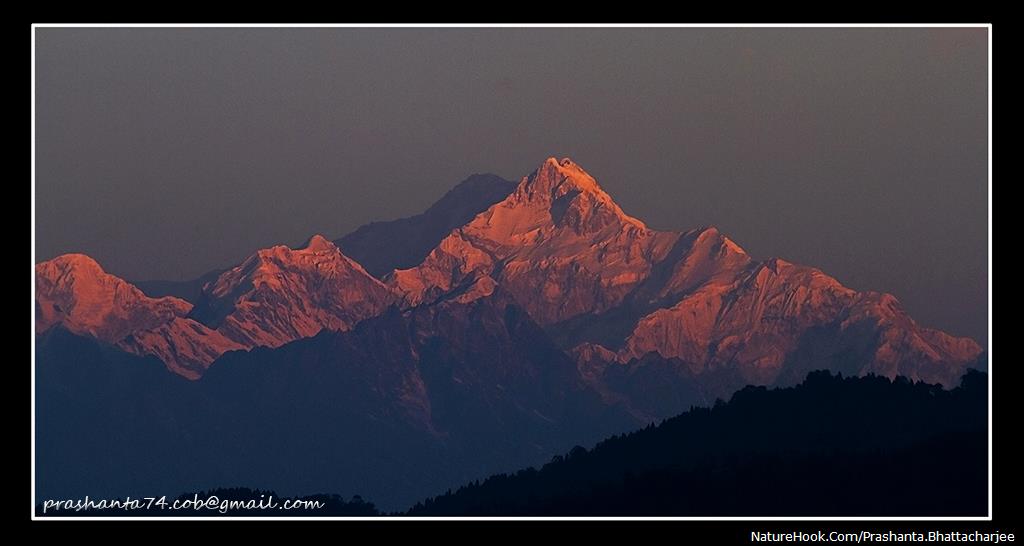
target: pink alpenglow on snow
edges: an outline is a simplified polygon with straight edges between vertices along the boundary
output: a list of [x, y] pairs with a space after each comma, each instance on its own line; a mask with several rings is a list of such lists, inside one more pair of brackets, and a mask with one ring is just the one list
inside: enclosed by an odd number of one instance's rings
[[415, 267], [393, 271], [381, 282], [319, 234], [298, 250], [281, 245], [261, 250], [205, 285], [195, 307], [175, 297], [149, 298], [131, 284], [106, 273], [87, 255], [64, 255], [37, 265], [37, 333], [58, 326], [138, 354], [159, 357], [173, 372], [195, 379], [225, 351], [278, 346], [328, 330], [345, 331], [395, 305], [404, 313], [432, 304], [463, 305], [494, 297], [510, 298], [576, 359], [583, 378], [595, 379], [606, 366], [632, 366], [652, 354], [678, 363], [678, 369], [694, 375], [727, 371], [750, 383], [769, 384], [789, 374], [802, 374], [823, 362], [831, 362], [846, 374], [898, 375], [952, 386], [983, 351], [975, 341], [922, 327], [911, 319], [892, 295], [853, 291], [819, 270], [774, 258], [759, 262], [713, 226], [683, 232], [654, 230], [624, 212], [588, 173], [570, 159], [548, 158], [507, 196], [452, 231]]

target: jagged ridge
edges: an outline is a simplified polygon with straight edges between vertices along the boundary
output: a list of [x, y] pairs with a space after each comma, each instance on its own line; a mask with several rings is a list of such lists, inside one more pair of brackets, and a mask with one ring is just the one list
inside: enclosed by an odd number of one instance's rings
[[[281, 245], [261, 250], [206, 284], [194, 308], [178, 298], [148, 298], [129, 284], [105, 273], [85, 255], [66, 256], [37, 265], [38, 332], [60, 323], [73, 332], [89, 335], [136, 353], [156, 355], [177, 372], [196, 378], [214, 358], [229, 350], [261, 346], [275, 347], [328, 330], [343, 331], [397, 303], [406, 310], [447, 300], [469, 302], [501, 289], [567, 351], [573, 351], [584, 374], [599, 383], [607, 366], [636, 363], [652, 355], [680, 363], [674, 367], [697, 376], [727, 369], [749, 383], [768, 384], [798, 376], [809, 362], [827, 360], [848, 373], [896, 374], [950, 384], [982, 353], [976, 342], [918, 326], [891, 295], [850, 290], [820, 271], [777, 259], [756, 261], [713, 226], [684, 232], [657, 231], [623, 212], [596, 180], [570, 159], [550, 158], [519, 182], [511, 193], [444, 237], [417, 267], [396, 270], [380, 282], [319, 234], [298, 250]], [[443, 209], [469, 211], [449, 203]]]

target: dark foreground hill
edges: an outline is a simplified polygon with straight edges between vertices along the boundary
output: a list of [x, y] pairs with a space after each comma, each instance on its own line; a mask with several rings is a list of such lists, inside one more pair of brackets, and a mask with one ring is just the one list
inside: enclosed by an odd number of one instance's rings
[[844, 378], [824, 372], [812, 372], [800, 386], [784, 389], [746, 388], [711, 408], [697, 408], [654, 426], [603, 441], [590, 451], [577, 447], [540, 468], [493, 476], [415, 505], [407, 515], [528, 516], [978, 516], [987, 514], [987, 378], [983, 372], [970, 371], [955, 390], [879, 377]]

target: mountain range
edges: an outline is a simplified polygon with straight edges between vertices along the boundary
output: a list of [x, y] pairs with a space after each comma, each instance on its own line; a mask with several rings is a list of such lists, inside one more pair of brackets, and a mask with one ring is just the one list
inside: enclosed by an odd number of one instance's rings
[[[141, 473], [132, 482], [92, 469], [91, 479], [55, 474], [38, 482], [52, 491], [71, 494], [68, 484], [142, 487], [147, 482], [143, 468], [154, 465], [123, 437], [130, 429], [162, 447], [159, 485], [181, 489], [224, 486], [216, 480], [273, 477], [276, 490], [289, 492], [330, 475], [341, 488], [355, 484], [383, 506], [420, 498], [447, 484], [536, 463], [569, 446], [590, 441], [727, 397], [746, 385], [792, 385], [820, 367], [847, 375], [901, 376], [952, 387], [984, 354], [978, 343], [918, 325], [891, 294], [853, 291], [819, 270], [774, 258], [758, 261], [713, 226], [677, 232], [655, 230], [625, 213], [589, 174], [571, 160], [550, 158], [516, 184], [492, 175], [471, 176], [418, 217], [370, 224], [334, 241], [317, 234], [296, 249], [282, 245], [256, 251], [244, 261], [192, 281], [130, 283], [107, 273], [87, 255], [64, 255], [36, 265], [37, 372], [48, 382], [37, 381], [38, 404], [73, 404], [90, 409], [70, 422], [55, 406], [41, 412], [40, 456], [57, 463], [73, 439], [95, 444], [75, 465], [107, 468], [111, 454]], [[85, 402], [103, 394], [138, 410], [129, 417]], [[317, 454], [306, 466], [282, 468], [284, 457], [309, 455]], [[205, 452], [186, 464], [174, 455], [186, 446]], [[95, 433], [86, 440], [72, 425]], [[245, 459], [234, 469], [222, 461]]]

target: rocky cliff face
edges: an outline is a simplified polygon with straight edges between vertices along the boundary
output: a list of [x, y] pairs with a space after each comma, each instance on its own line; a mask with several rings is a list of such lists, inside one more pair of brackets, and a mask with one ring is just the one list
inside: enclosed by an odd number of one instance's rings
[[245, 346], [263, 346], [276, 347], [293, 340], [314, 336], [322, 329], [341, 331], [349, 329], [360, 320], [379, 314], [393, 300], [390, 290], [366, 272], [359, 264], [345, 256], [334, 244], [316, 234], [305, 247], [297, 250], [281, 245], [259, 251], [206, 286], [191, 316], [197, 320], [217, 330], [230, 339]]
[[36, 270], [37, 334], [60, 326], [73, 333], [94, 338], [135, 354], [157, 356], [173, 371], [191, 379], [198, 378], [209, 363], [224, 352], [242, 347], [213, 330], [187, 317], [193, 306], [187, 302], [173, 297], [149, 298], [134, 286], [106, 272], [91, 258], [78, 254], [69, 254], [38, 264]]
[[64, 255], [37, 266], [37, 332], [59, 325], [74, 333], [95, 338], [137, 355], [158, 357], [171, 370], [191, 379], [199, 378], [210, 364], [227, 351], [265, 346], [276, 347], [293, 340], [310, 337], [324, 329], [338, 331], [349, 330], [358, 321], [379, 314], [393, 300], [392, 292], [322, 237], [314, 236], [304, 248], [295, 250], [282, 245], [260, 251], [206, 285], [196, 306], [174, 297], [149, 298], [131, 284], [104, 272], [92, 259], [82, 255]]
[[115, 276], [108, 274], [90, 257], [80, 254], [67, 254], [36, 265], [36, 332], [41, 333], [58, 324], [71, 332], [96, 338], [111, 343], [117, 342], [133, 332], [156, 327], [186, 315], [192, 307], [189, 303], [173, 297], [149, 298], [132, 285]]
[[801, 360], [814, 359], [820, 362], [845, 362], [843, 372], [854, 374], [874, 373], [891, 377], [898, 375], [951, 385], [957, 382], [966, 365], [978, 357], [982, 349], [970, 339], [956, 338], [917, 326], [892, 295], [850, 290], [820, 271], [775, 259], [720, 274], [716, 281], [702, 283], [671, 306], [657, 310], [641, 318], [614, 357], [617, 362], [628, 362], [650, 353], [687, 362], [696, 371], [734, 366], [748, 383], [772, 384], [793, 365], [806, 372]]
[[208, 327], [190, 318], [178, 318], [159, 327], [134, 332], [115, 344], [120, 348], [130, 353], [142, 356], [153, 356], [164, 362], [168, 369], [189, 379], [199, 379], [214, 360], [229, 351], [242, 350], [250, 348], [227, 337], [219, 331]]
[[539, 169], [523, 179], [512, 194], [451, 233], [415, 268], [397, 271], [386, 280], [401, 293], [406, 307], [432, 301], [444, 293], [456, 290], [484, 275], [490, 276], [510, 293], [540, 324], [548, 325], [586, 313], [604, 311], [621, 303], [625, 295], [650, 274], [652, 266], [667, 254], [679, 234], [651, 231], [640, 221], [626, 215], [598, 185], [596, 181], [570, 160], [549, 158]]

